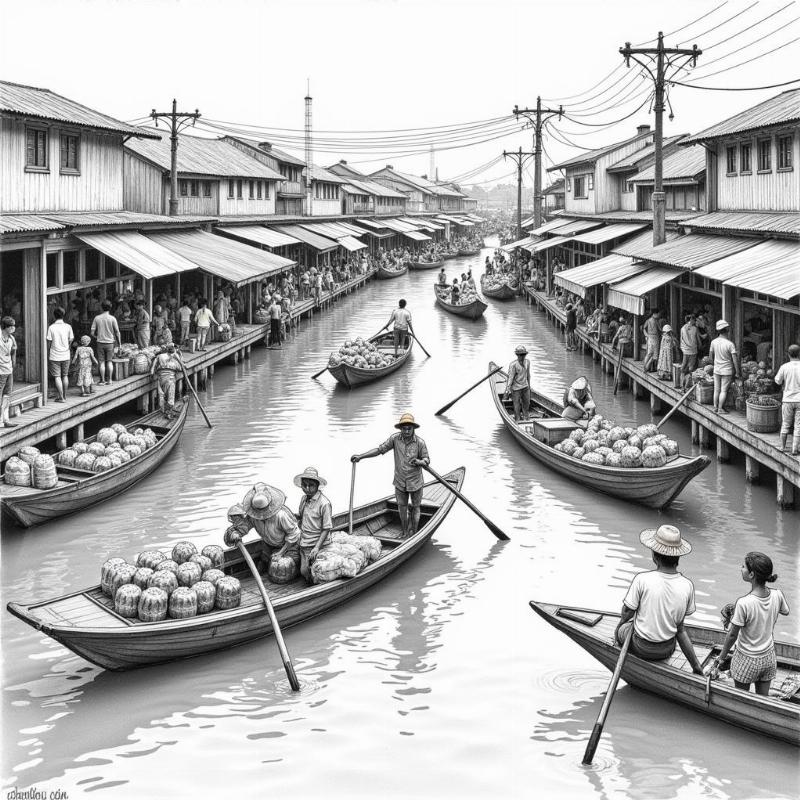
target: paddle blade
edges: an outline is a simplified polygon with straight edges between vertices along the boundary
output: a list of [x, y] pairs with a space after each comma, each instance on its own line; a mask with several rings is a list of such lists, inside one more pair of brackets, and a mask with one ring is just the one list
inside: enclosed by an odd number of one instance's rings
[[595, 724], [582, 760], [582, 764], [586, 766], [591, 766], [603, 729], [603, 725], [598, 722]]
[[300, 684], [295, 672], [294, 667], [291, 660], [284, 660], [284, 666], [291, 689], [296, 692], [300, 690]]
[[500, 528], [490, 521], [487, 521], [487, 526], [490, 530], [499, 540], [507, 541], [511, 538], [503, 532]]

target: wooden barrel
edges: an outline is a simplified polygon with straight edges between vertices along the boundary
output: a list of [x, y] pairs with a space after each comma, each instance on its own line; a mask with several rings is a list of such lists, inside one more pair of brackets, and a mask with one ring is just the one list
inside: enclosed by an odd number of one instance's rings
[[766, 433], [778, 431], [780, 427], [781, 415], [781, 406], [762, 406], [746, 401], [746, 413], [747, 429], [753, 432]]

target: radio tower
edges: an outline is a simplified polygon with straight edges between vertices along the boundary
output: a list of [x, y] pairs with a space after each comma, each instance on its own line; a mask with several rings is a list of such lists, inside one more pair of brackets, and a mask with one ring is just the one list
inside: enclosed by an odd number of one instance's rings
[[311, 133], [312, 129], [312, 98], [310, 95], [310, 80], [307, 79], [307, 94], [305, 98], [305, 149], [306, 171], [306, 203], [305, 216], [312, 216], [312, 158], [313, 160]]

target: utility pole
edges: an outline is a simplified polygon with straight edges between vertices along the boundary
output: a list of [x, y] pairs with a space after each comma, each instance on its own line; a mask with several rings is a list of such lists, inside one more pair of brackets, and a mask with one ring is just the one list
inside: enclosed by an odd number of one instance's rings
[[[653, 217], [653, 244], [657, 245], [665, 242], [665, 194], [663, 190], [663, 118], [665, 95], [665, 72], [668, 67], [676, 66], [676, 62], [681, 58], [685, 58], [695, 66], [697, 57], [703, 53], [694, 44], [692, 49], [665, 48], [663, 40], [663, 32], [658, 31], [657, 48], [632, 48], [629, 41], [619, 51], [626, 60], [626, 66], [630, 67], [631, 58], [647, 70], [655, 84], [654, 101], [654, 111], [656, 116], [655, 133], [655, 141], [654, 190], [652, 195]], [[647, 56], [649, 64], [637, 57], [637, 55]], [[650, 67], [655, 63], [655, 75]]]
[[517, 234], [518, 238], [522, 239], [522, 219], [521, 215], [522, 185], [522, 171], [523, 165], [529, 156], [533, 156], [534, 152], [523, 152], [520, 146], [518, 153], [503, 151], [503, 157], [516, 160], [517, 166]]
[[194, 113], [182, 112], [177, 112], [177, 101], [173, 99], [172, 112], [157, 112], [154, 108], [150, 115], [154, 121], [157, 128], [159, 118], [169, 118], [170, 125], [171, 157], [169, 215], [176, 216], [178, 212], [178, 190], [177, 165], [178, 132], [190, 124], [194, 125], [196, 120], [201, 116], [197, 108]]
[[[563, 113], [563, 106], [560, 105], [558, 110], [541, 107], [541, 97], [537, 96], [536, 109], [520, 109], [515, 105], [513, 112], [515, 116], [524, 115], [534, 124], [534, 156], [535, 160], [534, 183], [534, 225], [537, 229], [542, 223], [542, 188], [541, 184], [542, 174], [541, 156], [542, 152], [542, 133], [544, 121], [551, 116], [558, 115], [559, 120]], [[531, 120], [530, 114], [535, 114], [535, 120]]]

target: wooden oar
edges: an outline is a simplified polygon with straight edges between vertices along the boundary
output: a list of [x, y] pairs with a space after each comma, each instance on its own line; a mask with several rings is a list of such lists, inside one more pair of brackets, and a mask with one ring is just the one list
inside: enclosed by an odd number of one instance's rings
[[354, 488], [356, 468], [356, 462], [352, 462], [350, 495], [349, 504], [349, 513], [348, 532], [351, 536], [353, 532], [353, 514], [354, 492]]
[[599, 714], [588, 743], [581, 763], [588, 766], [592, 764], [593, 758], [603, 731], [603, 727], [613, 698], [629, 648], [633, 632], [633, 623], [631, 623], [626, 635]]
[[496, 373], [502, 370], [502, 366], [498, 366], [482, 378], [453, 400], [435, 412], [435, 415], [441, 415], [447, 411], [454, 404], [479, 385], [491, 377]]
[[662, 419], [655, 427], [660, 428], [669, 418], [684, 402], [695, 389], [695, 385], [691, 385], [676, 403], [673, 407]]
[[200, 401], [196, 391], [189, 378], [186, 368], [182, 359], [179, 355], [177, 358], [181, 366], [186, 383], [198, 406], [209, 428], [214, 428], [203, 406]]
[[619, 351], [619, 355], [618, 360], [615, 371], [613, 393], [616, 396], [618, 388], [621, 375], [622, 364], [623, 354], [623, 347], [621, 346]]
[[311, 377], [312, 380], [316, 379], [321, 375], [328, 370], [328, 366], [326, 366], [318, 372]]
[[501, 540], [509, 540], [509, 537], [496, 525], [490, 520], [469, 500], [449, 483], [432, 468], [429, 466], [422, 467], [432, 475], [440, 483], [448, 489], [470, 508], [486, 525], [497, 538]]
[[416, 334], [417, 333], [413, 333], [413, 337], [417, 342], [420, 347], [426, 355], [426, 356], [430, 358], [431, 356], [430, 354], [421, 342]]
[[249, 568], [256, 582], [267, 610], [287, 676], [290, 685], [293, 691], [299, 691], [300, 685], [282, 635], [280, 627], [268, 594], [256, 566], [242, 541], [238, 541], [237, 546]]

